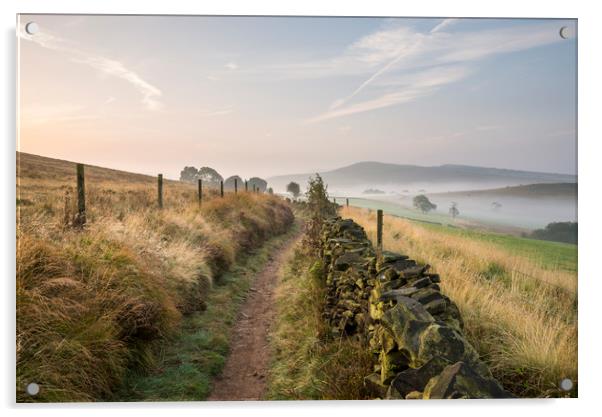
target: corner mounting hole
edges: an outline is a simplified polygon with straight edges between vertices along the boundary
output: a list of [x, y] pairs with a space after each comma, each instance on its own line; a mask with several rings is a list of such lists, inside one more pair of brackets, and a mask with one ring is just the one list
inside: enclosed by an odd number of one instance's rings
[[40, 390], [40, 388], [38, 384], [36, 383], [31, 383], [27, 385], [26, 390], [27, 394], [31, 396], [34, 396], [38, 394]]
[[571, 36], [572, 38], [572, 29], [566, 26], [562, 26], [559, 31], [559, 34], [562, 39], [569, 39]]
[[561, 379], [559, 386], [563, 391], [570, 391], [573, 387], [573, 383], [571, 379], [567, 378], [566, 378], [562, 380]]
[[28, 34], [33, 35], [39, 31], [39, 27], [37, 23], [35, 22], [30, 22], [26, 24], [25, 29], [25, 30]]

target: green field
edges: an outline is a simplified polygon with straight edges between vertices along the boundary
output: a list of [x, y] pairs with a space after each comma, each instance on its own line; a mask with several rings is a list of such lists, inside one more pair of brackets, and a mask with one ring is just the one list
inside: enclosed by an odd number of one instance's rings
[[524, 238], [511, 235], [489, 232], [425, 223], [423, 223], [423, 227], [443, 233], [483, 241], [497, 245], [517, 255], [521, 255], [532, 259], [546, 268], [565, 270], [571, 272], [577, 272], [577, 257], [578, 249], [577, 245]]
[[571, 272], [577, 272], [577, 245], [531, 239], [505, 234], [457, 227], [451, 223], [449, 216], [436, 214], [423, 214], [419, 212], [393, 203], [357, 198], [349, 198], [349, 204], [356, 207], [372, 209], [383, 209], [385, 213], [421, 223], [424, 227], [438, 232], [487, 242], [498, 246], [515, 254], [525, 256], [539, 263], [545, 268], [565, 270]]

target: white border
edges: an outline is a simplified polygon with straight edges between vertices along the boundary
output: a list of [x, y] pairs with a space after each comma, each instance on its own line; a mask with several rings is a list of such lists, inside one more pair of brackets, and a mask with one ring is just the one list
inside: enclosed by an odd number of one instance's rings
[[[5, 200], [0, 206], [3, 232], [0, 264], [4, 266], [2, 341], [3, 378], [1, 387], [2, 405], [11, 414], [17, 412], [27, 415], [80, 415], [83, 411], [88, 415], [103, 415], [114, 409], [124, 409], [132, 415], [159, 416], [174, 408], [178, 416], [206, 414], [215, 415], [241, 414], [262, 416], [305, 415], [309, 413], [363, 416], [372, 413], [399, 413], [432, 412], [466, 416], [494, 416], [531, 410], [540, 415], [573, 415], [590, 412], [596, 408], [601, 376], [599, 309], [602, 277], [595, 263], [599, 256], [596, 238], [602, 236], [600, 225], [599, 183], [601, 158], [600, 111], [600, 28], [602, 24], [592, 2], [506, 0], [494, 3], [474, 0], [391, 2], [376, 0], [339, 0], [335, 1], [315, 0], [273, 1], [263, 0], [223, 0], [218, 2], [113, 0], [21, 0], [0, 2], [2, 10], [2, 36], [3, 54], [1, 67], [5, 96], [1, 103], [2, 125], [5, 130], [1, 164]], [[579, 400], [540, 400], [445, 402], [345, 402], [245, 403], [165, 403], [141, 404], [52, 405], [41, 407], [14, 405], [14, 316], [15, 144], [15, 52], [14, 26], [17, 12], [29, 13], [185, 14], [294, 15], [497, 17], [558, 17], [579, 19], [579, 217], [580, 226], [579, 247], [579, 313], [580, 321], [579, 344]]]

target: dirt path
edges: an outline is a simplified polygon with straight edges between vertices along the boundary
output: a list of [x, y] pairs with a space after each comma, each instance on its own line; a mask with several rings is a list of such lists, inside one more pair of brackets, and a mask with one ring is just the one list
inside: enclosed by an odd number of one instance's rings
[[259, 400], [263, 398], [266, 387], [266, 378], [269, 365], [270, 349], [267, 337], [275, 315], [275, 309], [273, 299], [278, 277], [278, 272], [289, 251], [300, 237], [300, 232], [294, 235], [273, 254], [264, 268], [256, 277], [249, 291], [249, 295], [239, 314], [238, 321], [233, 328], [231, 350], [222, 373], [215, 381], [213, 390], [208, 400], [220, 401], [231, 400]]

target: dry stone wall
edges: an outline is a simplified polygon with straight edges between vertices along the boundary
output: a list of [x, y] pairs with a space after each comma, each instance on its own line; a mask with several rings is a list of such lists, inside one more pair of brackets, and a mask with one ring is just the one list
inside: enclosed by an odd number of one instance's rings
[[376, 253], [363, 228], [351, 220], [338, 217], [326, 220], [321, 232], [321, 252], [326, 268], [327, 302], [324, 311], [324, 317], [334, 335], [360, 338], [374, 355], [374, 372], [364, 378], [374, 397], [391, 399], [506, 398], [511, 397], [496, 380], [463, 335], [463, 323], [457, 306], [440, 291], [438, 274], [428, 273], [429, 266], [418, 264], [404, 255], [384, 252], [377, 262]]

